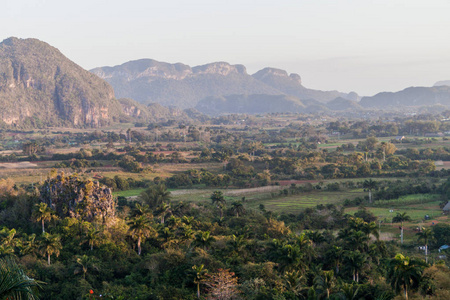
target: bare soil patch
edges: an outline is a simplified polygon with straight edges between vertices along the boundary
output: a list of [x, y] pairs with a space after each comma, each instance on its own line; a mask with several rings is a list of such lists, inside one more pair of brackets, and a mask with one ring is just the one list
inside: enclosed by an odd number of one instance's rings
[[38, 167], [38, 165], [34, 163], [32, 163], [28, 161], [23, 161], [25, 162], [6, 163], [0, 163], [0, 168], [11, 169], [24, 169]]

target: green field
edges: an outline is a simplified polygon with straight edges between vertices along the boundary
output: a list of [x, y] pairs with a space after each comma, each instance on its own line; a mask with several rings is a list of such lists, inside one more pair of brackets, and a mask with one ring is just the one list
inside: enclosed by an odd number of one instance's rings
[[138, 196], [142, 191], [147, 190], [144, 188], [137, 188], [139, 189], [134, 189], [122, 191], [114, 192], [113, 195], [119, 197], [117, 196], [127, 197]]

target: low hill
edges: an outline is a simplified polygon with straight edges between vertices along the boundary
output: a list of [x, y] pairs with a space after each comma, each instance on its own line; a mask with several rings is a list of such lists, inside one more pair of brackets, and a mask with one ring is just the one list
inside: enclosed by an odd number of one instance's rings
[[255, 94], [251, 95], [232, 95], [216, 97], [208, 97], [203, 99], [197, 104], [196, 109], [201, 112], [210, 115], [228, 114], [235, 113], [257, 114], [283, 112], [291, 112], [295, 113], [304, 112], [306, 107], [299, 99], [284, 95], [276, 95]]
[[439, 81], [434, 84], [434, 86], [450, 86], [450, 80], [445, 80], [447, 81]]
[[294, 96], [300, 99], [314, 99], [320, 102], [327, 102], [339, 97], [340, 97], [352, 100], [358, 100], [358, 95], [353, 92], [348, 94], [335, 91], [324, 91], [309, 89], [302, 85], [301, 78], [298, 74], [289, 74], [283, 70], [272, 68], [264, 68], [251, 76], [256, 79], [276, 89], [285, 94]]
[[326, 102], [326, 107], [334, 111], [353, 110], [361, 110], [362, 108], [357, 102], [347, 99], [340, 97], [337, 98], [327, 103]]
[[433, 87], [410, 87], [398, 92], [383, 92], [371, 97], [363, 97], [360, 102], [360, 105], [365, 108], [384, 109], [388, 108], [393, 109], [401, 109], [405, 107], [415, 107], [436, 105], [438, 104], [446, 106], [450, 106], [450, 86], [437, 86]]

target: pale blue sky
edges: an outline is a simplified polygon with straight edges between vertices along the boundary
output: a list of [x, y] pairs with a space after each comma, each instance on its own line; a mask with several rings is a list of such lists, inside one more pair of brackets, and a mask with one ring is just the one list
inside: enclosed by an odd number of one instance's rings
[[305, 86], [312, 88], [341, 90], [347, 92], [353, 90], [363, 95], [370, 95], [382, 91], [395, 91], [410, 86], [429, 86], [439, 80], [450, 80], [450, 0], [254, 0], [191, 0], [187, 1], [175, 0], [146, 1], [140, 0], [79, 0], [75, 1], [53, 0], [0, 0], [0, 39], [14, 36], [22, 38], [35, 37], [56, 47], [70, 59], [87, 69], [107, 65], [112, 66], [136, 59], [149, 58], [172, 63], [181, 62], [192, 66], [217, 61], [225, 61], [235, 64], [245, 64], [250, 74], [266, 66], [281, 68], [301, 75]]

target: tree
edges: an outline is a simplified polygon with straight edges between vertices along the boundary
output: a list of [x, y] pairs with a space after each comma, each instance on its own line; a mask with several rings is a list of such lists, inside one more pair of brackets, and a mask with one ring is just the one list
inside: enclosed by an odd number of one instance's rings
[[342, 282], [340, 285], [340, 293], [343, 299], [348, 300], [352, 300], [359, 299], [358, 297], [359, 289], [360, 291], [360, 286], [358, 286], [358, 284], [353, 283], [349, 284], [349, 283]]
[[226, 200], [225, 200], [222, 192], [220, 191], [214, 191], [210, 198], [212, 200], [212, 204], [217, 206], [216, 207], [219, 209], [220, 214], [220, 218], [224, 217], [223, 216], [223, 208], [224, 208], [226, 204]]
[[216, 240], [215, 239], [208, 230], [204, 232], [198, 232], [195, 236], [195, 238], [193, 242], [193, 246], [195, 247], [199, 247], [204, 249], [208, 249], [212, 242]]
[[372, 203], [372, 190], [376, 189], [377, 185], [377, 182], [372, 180], [373, 179], [368, 179], [370, 180], [365, 180], [363, 183], [363, 188], [367, 189], [369, 192], [369, 203]]
[[165, 222], [165, 218], [166, 216], [170, 216], [172, 213], [171, 205], [166, 203], [162, 203], [158, 208], [156, 211], [156, 215], [160, 218], [161, 222], [161, 224], [164, 224]]
[[83, 278], [84, 280], [89, 269], [99, 270], [96, 263], [96, 259], [92, 256], [82, 255], [83, 256], [78, 256], [76, 259], [76, 263], [78, 267], [74, 269], [74, 274], [77, 274], [81, 272], [83, 273]]
[[241, 213], [241, 215], [245, 213], [245, 209], [241, 201], [236, 201], [232, 203], [231, 211], [232, 209], [232, 211], [238, 218]]
[[400, 230], [401, 228], [401, 244], [403, 244], [403, 230], [404, 230], [403, 226], [403, 222], [410, 221], [411, 221], [411, 218], [405, 213], [407, 212], [402, 212], [404, 213], [397, 213], [397, 215], [392, 219], [392, 223], [401, 223]]
[[141, 255], [141, 244], [143, 240], [148, 237], [153, 233], [154, 233], [154, 230], [151, 225], [149, 219], [142, 215], [131, 219], [127, 224], [130, 226], [129, 231], [133, 237], [137, 238], [138, 255]]
[[434, 239], [433, 231], [429, 228], [422, 227], [421, 231], [416, 234], [418, 236], [418, 240], [419, 242], [423, 241], [425, 245], [425, 260], [427, 264], [428, 262], [428, 243]]
[[332, 264], [334, 265], [336, 270], [336, 274], [339, 274], [339, 268], [342, 262], [342, 258], [343, 250], [342, 248], [335, 245], [333, 245], [331, 249], [328, 250], [326, 257], [331, 260]]
[[209, 292], [208, 299], [221, 300], [225, 300], [232, 299], [238, 292], [237, 286], [238, 286], [237, 280], [238, 280], [234, 273], [226, 269], [218, 269], [217, 273], [211, 274], [207, 274], [207, 278], [204, 283], [209, 287]]
[[58, 235], [54, 234], [50, 234], [45, 232], [44, 234], [43, 232], [42, 238], [40, 241], [40, 248], [43, 255], [47, 255], [48, 263], [49, 266], [51, 263], [51, 255], [55, 254], [58, 257], [62, 248], [61, 239], [62, 238]]
[[352, 277], [353, 281], [359, 282], [359, 274], [361, 270], [362, 270], [367, 259], [366, 255], [357, 250], [355, 251], [348, 251], [344, 256], [345, 266], [349, 268], [352, 273]]
[[200, 300], [200, 284], [204, 282], [205, 278], [205, 276], [208, 272], [208, 271], [204, 266], [202, 263], [200, 266], [194, 265], [192, 268], [194, 275], [194, 282], [197, 286], [197, 296]]
[[166, 203], [170, 202], [170, 191], [168, 191], [166, 186], [163, 184], [159, 184], [153, 186], [141, 193], [140, 198], [144, 203], [148, 204], [150, 208], [153, 208], [158, 206], [162, 204], [162, 203]]
[[35, 204], [35, 209], [33, 213], [33, 216], [36, 221], [41, 222], [42, 226], [42, 233], [45, 233], [45, 228], [44, 224], [46, 221], [50, 221], [56, 217], [53, 210], [47, 206], [47, 204], [43, 202]]
[[304, 279], [303, 276], [302, 272], [298, 270], [293, 270], [295, 271], [288, 272], [287, 270], [283, 276], [284, 285], [286, 289], [287, 290], [297, 296], [299, 295], [303, 288]]
[[332, 270], [328, 271], [324, 271], [322, 272], [314, 278], [314, 284], [316, 291], [321, 291], [326, 294], [326, 299], [330, 299], [330, 295], [333, 290], [335, 287], [336, 283], [336, 279]]
[[38, 299], [37, 294], [37, 290], [42, 282], [37, 281], [27, 276], [14, 260], [8, 258], [6, 259], [0, 259], [0, 299], [12, 299], [10, 300], [19, 299], [30, 299], [28, 300]]
[[408, 290], [418, 287], [422, 277], [422, 271], [426, 265], [424, 261], [418, 260], [405, 256], [401, 254], [397, 254], [389, 263], [388, 268], [387, 278], [389, 282], [396, 292], [403, 290], [406, 299], [408, 299]]
[[100, 231], [93, 227], [91, 227], [86, 231], [81, 244], [86, 243], [89, 245], [91, 251], [92, 251], [94, 246], [97, 246], [100, 242], [101, 241], [100, 236]]

